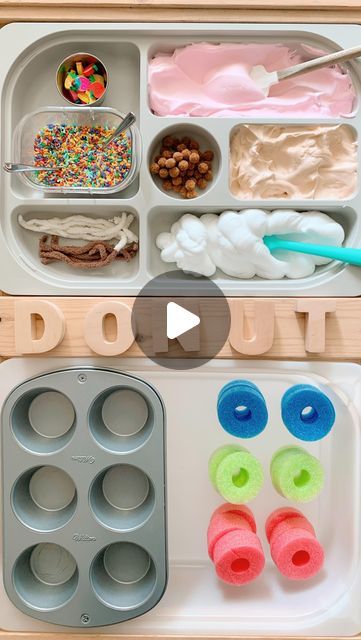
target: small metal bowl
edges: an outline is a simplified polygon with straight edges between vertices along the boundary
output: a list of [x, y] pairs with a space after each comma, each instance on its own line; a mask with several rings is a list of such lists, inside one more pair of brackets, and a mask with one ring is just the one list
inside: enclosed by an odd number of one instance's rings
[[[86, 106], [90, 107], [99, 106], [104, 100], [107, 91], [108, 79], [108, 72], [103, 62], [97, 57], [91, 54], [84, 52], [78, 52], [80, 53], [75, 53], [65, 58], [59, 65], [56, 74], [56, 85], [59, 93], [67, 103], [73, 106]], [[64, 87], [64, 81], [67, 74], [70, 69], [75, 68], [76, 62], [89, 63], [95, 63], [98, 68], [98, 73], [104, 77], [104, 82], [105, 90], [102, 96], [93, 102], [89, 104], [76, 103], [67, 97], [66, 93], [67, 91]]]

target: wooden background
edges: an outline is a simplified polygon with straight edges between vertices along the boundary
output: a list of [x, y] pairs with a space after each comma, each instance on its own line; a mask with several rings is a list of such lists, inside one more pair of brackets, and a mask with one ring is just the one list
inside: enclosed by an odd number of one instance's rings
[[322, 22], [361, 23], [361, 0], [355, 0], [154, 0], [0, 0], [0, 24], [17, 21], [86, 21], [157, 22], [181, 21], [206, 22]]

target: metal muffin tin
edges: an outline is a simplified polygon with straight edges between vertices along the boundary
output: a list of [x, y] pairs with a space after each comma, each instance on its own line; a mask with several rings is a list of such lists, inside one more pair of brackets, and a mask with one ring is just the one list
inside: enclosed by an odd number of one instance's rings
[[130, 375], [95, 367], [84, 367], [52, 372], [29, 379], [14, 389], [4, 403], [2, 416], [3, 516], [3, 543], [4, 585], [9, 598], [18, 609], [39, 620], [72, 627], [93, 627], [125, 621], [145, 613], [156, 605], [165, 591], [167, 576], [165, 501], [165, 419], [162, 401], [151, 385]]
[[[177, 267], [162, 262], [155, 241], [157, 234], [167, 230], [184, 213], [220, 213], [226, 209], [263, 208], [270, 211], [276, 208], [293, 209], [306, 212], [316, 208], [335, 218], [345, 229], [347, 246], [356, 247], [361, 245], [360, 188], [348, 200], [239, 200], [230, 193], [228, 163], [230, 134], [234, 127], [242, 123], [277, 124], [348, 124], [354, 127], [359, 138], [361, 130], [361, 114], [358, 102], [354, 115], [346, 118], [237, 117], [203, 118], [157, 117], [150, 111], [148, 100], [148, 60], [158, 51], [169, 51], [192, 42], [274, 42], [292, 44], [301, 42], [330, 51], [359, 44], [361, 35], [361, 25], [280, 24], [30, 24], [6, 25], [1, 31], [2, 67], [0, 71], [2, 160], [11, 160], [14, 129], [24, 115], [40, 108], [61, 103], [54, 81], [54, 75], [60, 61], [71, 52], [85, 47], [105, 62], [111, 78], [104, 104], [125, 113], [130, 110], [136, 113], [143, 146], [143, 161], [138, 178], [125, 191], [105, 197], [69, 197], [38, 194], [15, 175], [1, 174], [0, 267], [2, 274], [1, 288], [8, 293], [38, 295], [136, 295], [151, 278]], [[62, 216], [73, 214], [112, 217], [122, 210], [135, 214], [140, 247], [138, 256], [128, 263], [118, 261], [105, 268], [86, 271], [73, 269], [61, 263], [42, 265], [38, 257], [38, 235], [20, 228], [16, 219], [20, 213], [26, 218]], [[183, 135], [190, 134], [198, 138], [204, 146], [214, 148], [218, 157], [214, 164], [215, 176], [208, 189], [192, 202], [173, 197], [159, 187], [150, 175], [148, 165], [153, 151], [164, 135], [175, 129]], [[317, 269], [312, 276], [295, 280], [234, 279], [218, 271], [213, 278], [227, 296], [355, 296], [361, 294], [361, 270], [334, 262]], [[359, 97], [360, 93], [361, 62], [357, 60], [348, 65]]]

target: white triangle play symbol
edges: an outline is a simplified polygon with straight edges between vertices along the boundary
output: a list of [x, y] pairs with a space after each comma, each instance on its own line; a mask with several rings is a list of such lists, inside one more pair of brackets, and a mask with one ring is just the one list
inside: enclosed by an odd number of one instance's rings
[[176, 303], [171, 302], [167, 304], [167, 336], [170, 340], [176, 338], [200, 324], [200, 318], [195, 314], [182, 307]]

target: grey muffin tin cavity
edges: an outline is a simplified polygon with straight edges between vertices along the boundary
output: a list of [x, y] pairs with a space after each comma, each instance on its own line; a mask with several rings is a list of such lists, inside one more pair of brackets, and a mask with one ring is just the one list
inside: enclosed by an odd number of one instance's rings
[[[230, 134], [235, 126], [242, 123], [289, 124], [324, 124], [345, 123], [354, 127], [359, 138], [361, 127], [359, 103], [354, 115], [349, 118], [242, 118], [201, 118], [157, 117], [150, 110], [148, 100], [148, 61], [156, 51], [169, 51], [192, 42], [301, 42], [330, 51], [359, 44], [361, 32], [360, 25], [194, 24], [93, 24], [12, 24], [1, 30], [0, 43], [4, 56], [0, 72], [1, 104], [2, 160], [11, 158], [14, 129], [24, 115], [42, 107], [61, 104], [54, 80], [57, 63], [70, 52], [86, 48], [103, 59], [109, 71], [109, 85], [104, 106], [111, 106], [122, 112], [135, 111], [143, 145], [143, 162], [137, 180], [124, 191], [109, 197], [58, 197], [40, 195], [22, 182], [17, 176], [1, 175], [0, 267], [2, 272], [1, 289], [13, 294], [46, 295], [136, 295], [149, 280], [176, 266], [162, 262], [154, 240], [160, 231], [169, 231], [171, 224], [184, 213], [220, 213], [226, 209], [263, 208], [270, 211], [276, 208], [293, 209], [306, 212], [315, 209], [325, 212], [343, 225], [346, 235], [345, 245], [352, 247], [361, 246], [360, 198], [359, 190], [349, 199], [336, 202], [328, 200], [239, 200], [230, 193], [228, 163]], [[74, 214], [111, 217], [123, 210], [136, 215], [135, 231], [139, 233], [140, 250], [138, 256], [128, 264], [117, 262], [105, 268], [86, 271], [72, 269], [60, 262], [42, 266], [37, 255], [39, 235], [20, 228], [16, 220], [20, 212], [25, 218], [62, 216]], [[149, 161], [155, 148], [164, 135], [176, 129], [183, 134], [190, 132], [216, 151], [218, 157], [214, 165], [214, 180], [202, 195], [191, 201], [176, 198], [163, 191], [149, 173]], [[213, 278], [227, 296], [303, 296], [352, 296], [361, 294], [361, 278], [359, 269], [334, 263], [316, 269], [312, 276], [296, 280], [233, 279], [218, 271]], [[360, 96], [360, 61], [354, 61], [349, 66], [358, 96]]]
[[35, 618], [55, 624], [76, 627], [92, 627], [112, 624], [136, 617], [152, 609], [162, 597], [166, 586], [167, 566], [165, 504], [165, 418], [161, 399], [150, 385], [129, 375], [98, 368], [78, 368], [54, 372], [30, 379], [16, 388], [5, 401], [2, 414], [3, 517], [3, 539], [4, 584], [8, 596], [18, 609]]

